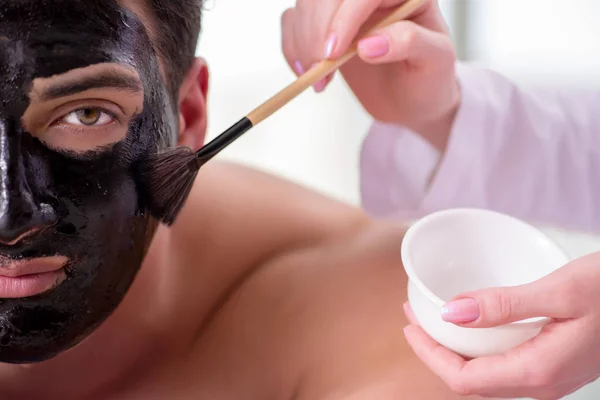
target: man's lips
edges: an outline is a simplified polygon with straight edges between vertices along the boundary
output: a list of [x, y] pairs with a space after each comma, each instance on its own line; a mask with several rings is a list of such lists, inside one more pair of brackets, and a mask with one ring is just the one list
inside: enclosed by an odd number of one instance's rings
[[5, 259], [0, 257], [0, 298], [22, 298], [34, 296], [45, 292], [55, 287], [67, 278], [63, 267], [64, 267], [68, 260], [66, 257], [59, 256], [51, 257], [39, 258], [21, 261]]

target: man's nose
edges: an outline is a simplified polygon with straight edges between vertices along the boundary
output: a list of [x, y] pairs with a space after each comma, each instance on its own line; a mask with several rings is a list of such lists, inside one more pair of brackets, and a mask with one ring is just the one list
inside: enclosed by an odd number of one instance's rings
[[31, 171], [26, 171], [22, 149], [22, 129], [19, 121], [10, 118], [0, 120], [0, 243], [7, 245], [13, 245], [25, 238], [35, 234], [45, 228], [52, 225], [56, 222], [56, 214], [50, 205], [42, 203], [36, 194], [31, 185], [37, 184], [33, 181]]

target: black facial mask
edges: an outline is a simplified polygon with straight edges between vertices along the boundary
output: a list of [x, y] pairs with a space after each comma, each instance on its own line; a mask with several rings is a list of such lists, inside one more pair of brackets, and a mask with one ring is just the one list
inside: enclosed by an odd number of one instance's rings
[[[38, 227], [38, 233], [14, 244], [0, 244], [0, 256], [18, 260], [59, 255], [70, 259], [65, 268], [67, 279], [52, 291], [33, 297], [18, 299], [0, 299], [0, 362], [29, 363], [47, 360], [79, 343], [104, 321], [122, 301], [140, 268], [156, 226], [152, 217], [146, 214], [136, 174], [136, 165], [145, 155], [171, 143], [175, 131], [174, 118], [168, 92], [160, 75], [156, 56], [144, 27], [134, 13], [120, 6], [113, 0], [0, 0], [0, 171], [0, 239], [2, 243], [11, 243], [22, 233]], [[46, 78], [100, 63], [118, 63], [137, 70], [144, 88], [144, 109], [131, 123], [126, 138], [112, 147], [83, 154], [52, 150], [27, 132], [22, 125], [22, 118], [30, 103], [29, 96], [35, 78]]]

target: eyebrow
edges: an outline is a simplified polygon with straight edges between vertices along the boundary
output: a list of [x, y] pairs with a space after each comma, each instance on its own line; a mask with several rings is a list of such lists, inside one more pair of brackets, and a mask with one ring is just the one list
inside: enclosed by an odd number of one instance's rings
[[45, 89], [41, 95], [42, 101], [47, 101], [80, 93], [84, 91], [93, 89], [110, 88], [130, 92], [137, 94], [143, 92], [143, 88], [141, 82], [137, 79], [133, 77], [120, 74], [113, 72], [104, 72], [104, 73], [82, 78], [68, 82], [52, 85]]

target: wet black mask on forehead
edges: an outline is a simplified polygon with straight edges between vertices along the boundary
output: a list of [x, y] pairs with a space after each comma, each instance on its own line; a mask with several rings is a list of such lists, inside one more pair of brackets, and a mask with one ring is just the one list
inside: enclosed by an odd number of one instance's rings
[[[142, 24], [135, 15], [112, 0], [0, 0], [0, 201], [0, 255], [17, 259], [60, 255], [70, 259], [66, 267], [67, 279], [54, 290], [35, 297], [19, 299], [0, 299], [0, 362], [26, 363], [46, 360], [79, 343], [113, 312], [128, 290], [141, 264], [155, 228], [153, 220], [145, 214], [136, 178], [136, 163], [145, 154], [154, 151], [170, 138], [174, 129], [170, 121], [167, 92], [159, 73], [156, 58]], [[84, 155], [51, 150], [24, 130], [20, 120], [29, 105], [29, 95], [34, 78], [46, 78], [75, 69], [108, 62], [122, 64], [137, 71], [143, 84], [145, 96], [143, 112], [132, 121], [126, 139], [109, 149], [89, 153]], [[43, 228], [36, 234], [15, 244], [6, 245], [31, 228]]]

